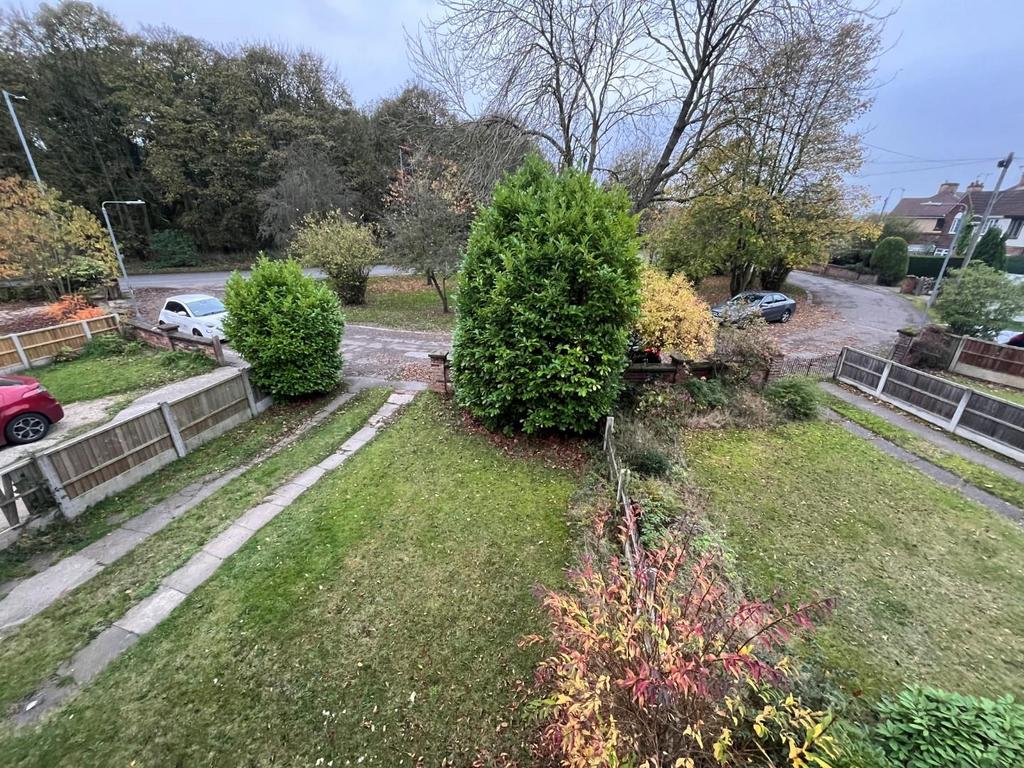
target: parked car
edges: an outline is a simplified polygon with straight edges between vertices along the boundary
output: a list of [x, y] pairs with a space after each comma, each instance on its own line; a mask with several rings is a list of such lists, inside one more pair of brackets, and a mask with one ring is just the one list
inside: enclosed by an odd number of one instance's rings
[[220, 299], [206, 294], [185, 294], [168, 297], [159, 315], [158, 321], [161, 326], [177, 326], [179, 332], [206, 338], [224, 338], [223, 321], [226, 315], [226, 310]]
[[796, 311], [796, 301], [782, 293], [767, 291], [747, 291], [737, 295], [727, 301], [712, 308], [712, 313], [716, 319], [723, 323], [740, 323], [759, 315], [769, 322], [788, 322]]
[[38, 441], [46, 435], [52, 425], [63, 418], [64, 412], [60, 404], [36, 379], [25, 376], [9, 375], [0, 378], [0, 444], [23, 444]]

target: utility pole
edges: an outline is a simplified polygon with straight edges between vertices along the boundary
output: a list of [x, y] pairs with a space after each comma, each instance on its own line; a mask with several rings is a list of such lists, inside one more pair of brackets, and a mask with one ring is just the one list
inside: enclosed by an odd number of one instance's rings
[[28, 161], [34, 179], [41, 192], [45, 189], [41, 180], [35, 164], [28, 144], [23, 132], [11, 99], [26, 101], [28, 99], [24, 96], [12, 94], [3, 89], [2, 93], [17, 133]]
[[135, 200], [110, 200], [101, 202], [101, 211], [112, 242], [116, 258], [121, 269], [125, 284], [129, 294], [134, 295], [129, 282], [129, 279], [109, 215], [106, 208], [107, 204], [134, 205], [145, 205], [144, 200], [139, 199]]
[[971, 260], [978, 242], [984, 230], [999, 194], [1002, 183], [1014, 157], [1012, 150], [1005, 158], [998, 161], [997, 166], [1001, 169], [992, 194], [989, 200], [979, 226], [974, 229], [961, 267], [961, 271], [967, 268]]
[[879, 216], [880, 223], [883, 223], [884, 219], [885, 209], [887, 208], [890, 197], [893, 191], [897, 190], [897, 189], [901, 191], [901, 198], [905, 192], [905, 188], [899, 187], [892, 187], [887, 194], [884, 199], [882, 205]]

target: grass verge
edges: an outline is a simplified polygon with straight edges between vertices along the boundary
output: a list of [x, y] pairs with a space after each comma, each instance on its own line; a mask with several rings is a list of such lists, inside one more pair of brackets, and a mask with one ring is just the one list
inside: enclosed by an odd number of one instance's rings
[[825, 395], [825, 404], [840, 415], [933, 464], [947, 470], [968, 483], [984, 490], [1024, 510], [1024, 486], [996, 471], [947, 451], [927, 440], [899, 427], [880, 417], [863, 410], [832, 395]]
[[123, 492], [102, 501], [90, 508], [72, 522], [60, 518], [45, 529], [27, 531], [10, 547], [0, 552], [0, 582], [30, 574], [33, 570], [27, 567], [28, 561], [44, 553], [50, 553], [62, 557], [74, 552], [97, 540], [126, 520], [134, 517], [192, 484], [228, 471], [259, 455], [300, 425], [328, 401], [328, 396], [289, 403], [276, 404], [264, 413], [190, 452], [187, 457], [162, 468]]
[[[429, 331], [447, 331], [453, 329], [455, 322], [455, 311], [446, 314], [441, 311], [441, 302], [437, 292], [420, 277], [373, 277], [369, 279], [365, 305], [345, 305], [344, 310], [346, 322], [399, 329]], [[455, 296], [451, 292], [457, 282], [453, 278], [449, 282], [449, 306], [454, 307]]]
[[150, 350], [141, 350], [115, 356], [90, 355], [66, 362], [58, 363], [24, 372], [38, 380], [65, 406], [78, 401], [90, 400], [142, 389], [150, 389], [209, 371], [217, 365], [213, 361], [201, 355], [181, 352], [165, 352]]
[[536, 628], [539, 612], [529, 588], [537, 582], [559, 584], [566, 555], [565, 509], [574, 487], [574, 476], [534, 460], [512, 460], [481, 435], [468, 435], [450, 424], [435, 397], [424, 395], [391, 427], [272, 522], [162, 624], [61, 711], [37, 728], [6, 736], [0, 744], [0, 762], [8, 766], [77, 763], [180, 765], [470, 765], [478, 754], [519, 756], [529, 725], [512, 707], [536, 660], [535, 650], [517, 648], [516, 639]]
[[818, 594], [838, 597], [833, 617], [802, 647], [802, 655], [820, 662], [847, 692], [875, 695], [912, 681], [983, 696], [1024, 693], [1024, 671], [1018, 653], [1024, 619], [1024, 529], [906, 466], [834, 424], [814, 422], [768, 430], [689, 432], [681, 442], [696, 483], [710, 496], [710, 516], [736, 554], [739, 569], [757, 595], [779, 589], [786, 600], [808, 599]]
[[358, 430], [387, 397], [385, 389], [361, 393], [330, 419], [285, 449], [250, 469], [93, 578], [21, 626], [0, 645], [0, 708], [5, 709], [35, 689], [56, 670], [61, 661], [68, 658], [126, 610], [154, 590], [162, 578], [185, 563], [204, 543], [284, 481], [331, 454], [341, 442]]

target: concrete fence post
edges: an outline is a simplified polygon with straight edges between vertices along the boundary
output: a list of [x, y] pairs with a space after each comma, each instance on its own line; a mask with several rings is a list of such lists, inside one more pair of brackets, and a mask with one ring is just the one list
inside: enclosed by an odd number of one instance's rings
[[249, 378], [249, 370], [244, 368], [239, 371], [244, 391], [252, 416], [255, 417], [259, 415], [259, 411], [257, 405], [253, 388]]
[[970, 388], [966, 388], [958, 404], [955, 412], [950, 421], [949, 429], [951, 433], [955, 431], [967, 406], [969, 400], [974, 391]]
[[949, 363], [945, 369], [953, 372], [961, 356], [963, 350], [968, 338], [967, 336], [961, 336], [954, 353]]
[[161, 402], [159, 406], [173, 443], [176, 452], [179, 458], [187, 455], [187, 447], [182, 437], [174, 415], [169, 404], [165, 402]]
[[47, 485], [63, 516], [68, 519], [72, 519], [77, 516], [78, 510], [66, 492], [53, 464], [52, 460], [47, 454], [38, 454], [34, 456], [34, 460], [46, 485]]
[[85, 338], [88, 343], [92, 338], [92, 333], [87, 320], [82, 320], [81, 325]]
[[832, 377], [834, 380], [838, 380], [842, 372], [843, 366], [845, 362], [846, 353], [848, 348], [844, 346], [839, 354], [833, 373]]
[[877, 386], [875, 390], [876, 394], [881, 394], [883, 390], [894, 364], [891, 360], [886, 362], [886, 364], [882, 372]]
[[212, 346], [216, 362], [220, 365], [225, 365], [226, 363], [225, 357], [223, 351], [222, 343], [219, 337], [213, 335], [212, 340]]
[[32, 367], [31, 363], [22, 345], [18, 334], [12, 334], [10, 338], [11, 338], [17, 353], [23, 365], [27, 369], [31, 369]]

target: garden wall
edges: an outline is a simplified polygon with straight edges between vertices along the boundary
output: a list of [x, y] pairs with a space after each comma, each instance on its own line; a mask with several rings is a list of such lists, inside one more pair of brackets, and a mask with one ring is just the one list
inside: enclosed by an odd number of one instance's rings
[[198, 352], [214, 360], [221, 365], [226, 364], [222, 344], [219, 339], [215, 338], [210, 339], [182, 334], [176, 331], [177, 326], [171, 326], [159, 327], [133, 318], [124, 325], [126, 335], [152, 347], [173, 351], [178, 350], [192, 352]]

